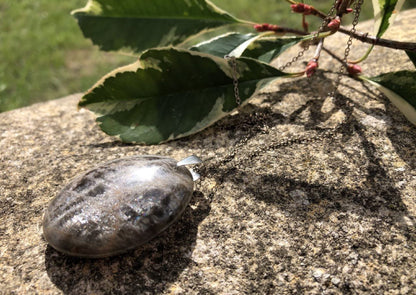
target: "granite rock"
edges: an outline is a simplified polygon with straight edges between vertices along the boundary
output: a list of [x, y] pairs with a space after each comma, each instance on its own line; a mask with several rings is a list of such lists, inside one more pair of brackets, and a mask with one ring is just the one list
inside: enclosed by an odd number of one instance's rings
[[[197, 135], [156, 146], [144, 146], [123, 144], [101, 132], [94, 122], [94, 116], [86, 110], [76, 111], [76, 104], [80, 94], [0, 114], [0, 283], [1, 294], [310, 294], [415, 294], [416, 278], [416, 130], [386, 98], [372, 88], [346, 77], [340, 85], [340, 96], [331, 101], [326, 94], [333, 88], [334, 74], [319, 70], [311, 79], [288, 79], [273, 83], [247, 106]], [[205, 160], [201, 168], [202, 177], [181, 219], [162, 234], [133, 252], [110, 258], [91, 260], [66, 256], [52, 249], [42, 237], [41, 225], [43, 212], [49, 202], [71, 178], [102, 162], [126, 156], [140, 154], [165, 155], [179, 160], [194, 153]], [[363, 67], [368, 75], [413, 67], [404, 53], [377, 47]], [[386, 37], [409, 41], [416, 32], [413, 24], [416, 9], [401, 14]], [[341, 55], [346, 41], [345, 36], [334, 36], [326, 44]], [[336, 61], [325, 61], [328, 56], [323, 54], [320, 68], [332, 70], [340, 67]], [[352, 54], [358, 58], [368, 46], [354, 41]], [[372, 22], [363, 22], [358, 30], [372, 32]], [[294, 48], [282, 57], [283, 62], [289, 60], [298, 49]], [[236, 152], [234, 156], [226, 157], [230, 151]]]

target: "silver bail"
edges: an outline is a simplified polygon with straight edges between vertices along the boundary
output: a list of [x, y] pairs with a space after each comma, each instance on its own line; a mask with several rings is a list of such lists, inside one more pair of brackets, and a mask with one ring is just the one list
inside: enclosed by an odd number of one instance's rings
[[177, 163], [177, 166], [182, 166], [198, 164], [202, 163], [202, 160], [198, 157], [194, 155], [192, 155], [182, 160]]
[[[182, 160], [177, 163], [177, 166], [182, 166], [193, 165], [202, 163], [202, 160], [198, 157], [194, 155], [192, 155]], [[191, 169], [189, 169], [190, 172], [194, 181], [198, 180], [200, 177], [200, 175], [196, 172]]]

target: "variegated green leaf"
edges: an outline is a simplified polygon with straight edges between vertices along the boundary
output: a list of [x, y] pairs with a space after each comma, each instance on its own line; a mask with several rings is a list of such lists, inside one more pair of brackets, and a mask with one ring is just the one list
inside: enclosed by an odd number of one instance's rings
[[276, 58], [286, 50], [292, 46], [296, 45], [296, 44], [305, 39], [304, 37], [283, 37], [281, 38], [271, 37], [269, 38], [265, 38], [257, 40], [249, 45], [242, 54], [242, 56], [254, 58], [258, 59], [264, 62], [269, 63]]
[[189, 37], [207, 29], [240, 22], [234, 17], [217, 7], [207, 0], [89, 0], [86, 7], [73, 12], [85, 37], [89, 38], [103, 50], [115, 50], [124, 49], [136, 52], [140, 52], [146, 49], [180, 43]]
[[416, 125], [416, 71], [400, 71], [396, 72], [384, 74], [374, 77], [369, 78], [360, 76], [362, 79], [369, 82], [375, 86], [388, 97], [393, 104], [401, 111], [410, 122]]
[[416, 52], [406, 51], [406, 53], [416, 68]]
[[393, 22], [395, 17], [400, 10], [405, 0], [373, 0], [374, 18], [375, 22], [374, 27], [374, 33], [377, 37], [381, 37], [385, 33], [388, 28]]
[[244, 46], [243, 50], [253, 41], [260, 37], [259, 35], [253, 34], [243, 34], [234, 32], [232, 33], [228, 33], [214, 38], [196, 45], [190, 48], [190, 50], [195, 51], [206, 53], [216, 56], [221, 57], [232, 55], [235, 56], [240, 56], [241, 52], [238, 54], [232, 54], [238, 47]]
[[[374, 33], [379, 39], [386, 31], [393, 22], [395, 17], [400, 10], [405, 0], [373, 0], [374, 20]], [[373, 50], [375, 45], [372, 45], [362, 57], [354, 62], [356, 63], [361, 62], [367, 58]]]
[[123, 141], [150, 144], [154, 144], [193, 134], [207, 127], [237, 108], [233, 83], [233, 76], [237, 74], [239, 94], [243, 104], [271, 80], [288, 75], [266, 64], [257, 61], [253, 59], [241, 58], [236, 59], [236, 68], [228, 61], [222, 58], [192, 51], [169, 48], [166, 49], [153, 49], [145, 52], [135, 64], [119, 69], [105, 77], [92, 88], [80, 101], [79, 106], [88, 108], [99, 115], [98, 121], [102, 130], [111, 135], [119, 136]]
[[269, 37], [265, 38], [260, 35], [252, 34], [230, 33], [217, 37], [199, 44], [191, 48], [191, 50], [207, 53], [217, 56], [222, 57], [229, 55], [230, 56], [243, 56], [258, 59], [264, 62], [269, 63], [276, 58], [287, 49], [305, 39], [304, 37]]

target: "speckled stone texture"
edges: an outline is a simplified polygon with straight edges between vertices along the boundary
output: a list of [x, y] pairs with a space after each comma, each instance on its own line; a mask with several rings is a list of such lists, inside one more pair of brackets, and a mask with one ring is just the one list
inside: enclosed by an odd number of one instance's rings
[[[273, 84], [238, 113], [223, 120], [199, 134], [173, 142], [151, 147], [122, 144], [100, 132], [91, 113], [76, 110], [77, 95], [0, 114], [0, 200], [1, 204], [0, 223], [0, 293], [7, 294], [416, 294], [416, 266], [416, 128], [407, 122], [400, 112], [375, 90], [349, 78], [343, 78], [340, 90], [341, 96], [333, 101], [325, 97], [334, 84], [334, 75], [320, 70], [312, 79], [286, 79]], [[168, 156], [179, 160], [194, 153], [206, 160], [202, 172], [206, 173], [197, 186], [190, 203], [180, 220], [153, 240], [134, 251], [121, 256], [95, 260], [67, 257], [48, 246], [41, 234], [42, 214], [48, 203], [70, 179], [104, 161], [137, 154], [154, 154]], [[377, 48], [363, 66], [368, 75], [413, 67], [403, 52]], [[398, 16], [396, 26], [385, 36], [403, 40], [414, 40], [416, 9]], [[346, 41], [345, 36], [334, 36], [325, 44], [341, 55]], [[293, 143], [283, 146], [275, 142], [294, 136], [313, 139], [307, 143]], [[323, 53], [321, 63], [323, 69], [336, 70], [340, 65]], [[352, 59], [361, 56], [369, 46], [354, 42]], [[236, 156], [224, 161], [226, 154], [245, 137], [248, 141], [238, 149]], [[342, 124], [333, 136], [323, 136], [323, 131]], [[289, 60], [296, 53], [296, 48], [283, 55], [281, 63]], [[360, 31], [372, 31], [372, 23], [366, 22], [359, 26]]]

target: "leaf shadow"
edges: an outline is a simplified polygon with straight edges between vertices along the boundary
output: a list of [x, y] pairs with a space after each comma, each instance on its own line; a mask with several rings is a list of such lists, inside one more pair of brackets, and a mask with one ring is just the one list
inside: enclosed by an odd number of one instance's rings
[[[359, 95], [362, 97], [368, 97], [368, 101], [376, 101], [384, 105], [384, 110], [379, 107], [366, 106], [356, 102], [350, 97], [338, 95], [334, 101], [335, 106], [333, 110], [325, 114], [321, 111], [323, 99], [335, 85], [335, 82], [325, 76], [325, 72], [321, 71], [317, 71], [316, 75], [309, 79], [305, 78], [280, 84], [279, 91], [265, 94], [265, 100], [272, 105], [275, 105], [281, 101], [281, 96], [290, 93], [297, 93], [307, 96], [308, 100], [304, 104], [281, 121], [287, 123], [296, 124], [302, 126], [307, 130], [318, 130], [322, 129], [318, 125], [326, 120], [336, 112], [341, 110], [345, 113], [347, 117], [351, 118], [355, 109], [378, 120], [386, 122], [387, 128], [386, 134], [398, 155], [413, 169], [416, 169], [416, 152], [414, 148], [416, 144], [416, 129], [385, 96], [379, 93], [363, 81], [352, 80], [351, 78], [344, 79], [340, 85], [348, 89], [352, 95]], [[300, 122], [298, 119], [299, 115], [308, 108], [311, 112], [308, 122]], [[360, 124], [362, 129], [371, 128]]]
[[48, 245], [45, 254], [45, 266], [50, 280], [65, 294], [160, 294], [167, 290], [186, 267], [195, 263], [192, 259], [192, 252], [195, 246], [197, 236], [198, 226], [210, 212], [210, 201], [199, 191], [195, 191], [190, 204], [186, 209], [179, 221], [148, 243], [131, 252], [118, 256], [100, 259], [87, 259], [68, 256], [60, 253]]
[[[239, 163], [235, 161], [220, 169], [216, 167], [207, 167], [204, 172], [210, 175], [215, 175], [216, 182], [221, 183], [228, 181], [235, 185], [244, 187], [244, 192], [254, 198], [281, 208], [289, 214], [302, 222], [310, 212], [310, 204], [320, 204], [325, 207], [325, 215], [313, 219], [326, 218], [333, 212], [349, 212], [355, 209], [365, 215], [375, 215], [388, 213], [396, 216], [406, 232], [406, 226], [400, 222], [401, 217], [408, 215], [408, 210], [402, 199], [402, 195], [396, 185], [398, 179], [393, 179], [386, 169], [379, 152], [380, 148], [375, 145], [368, 136], [370, 126], [365, 125], [355, 117], [354, 112], [359, 111], [377, 118], [385, 119], [388, 114], [378, 108], [368, 107], [357, 103], [350, 96], [339, 95], [333, 100], [334, 108], [328, 112], [322, 112], [323, 99], [330, 88], [334, 86], [333, 81], [325, 77], [324, 73], [317, 74], [314, 81], [303, 79], [279, 84], [279, 91], [263, 94], [264, 100], [271, 107], [253, 106], [253, 113], [261, 114], [262, 121], [251, 120], [252, 128], [248, 125], [244, 134], [238, 136], [247, 136], [248, 140], [261, 134], [264, 125], [270, 128], [280, 124], [290, 124], [302, 126], [306, 130], [319, 132], [327, 130], [319, 125], [340, 110], [345, 114], [346, 119], [337, 130], [341, 138], [337, 147], [346, 157], [350, 156], [343, 144], [357, 137], [363, 156], [363, 165], [358, 167], [361, 178], [354, 187], [348, 187], [342, 184], [316, 184], [283, 175], [268, 173], [258, 169], [254, 170], [247, 169], [247, 162]], [[283, 96], [289, 93], [300, 93], [306, 97], [304, 103], [287, 115], [274, 110], [272, 106], [281, 102]], [[247, 114], [243, 113], [223, 122], [223, 129], [235, 135], [240, 122], [246, 123]], [[342, 85], [350, 89], [350, 93], [368, 97], [379, 100], [377, 94], [363, 84], [363, 88], [354, 87], [355, 84], [346, 83]], [[291, 191], [305, 191], [308, 197], [306, 201], [289, 195]], [[397, 136], [387, 135], [394, 145], [402, 145], [401, 139]], [[263, 156], [255, 153], [244, 154], [243, 161]], [[412, 158], [399, 152], [400, 156], [408, 163], [415, 162]], [[307, 109], [311, 110], [308, 118], [301, 120], [300, 115]], [[391, 117], [391, 129], [395, 129], [396, 118]], [[416, 135], [411, 142], [415, 145]], [[322, 88], [327, 83], [331, 86]], [[229, 123], [238, 127], [227, 126]], [[272, 157], [269, 152], [265, 157]], [[303, 201], [309, 205], [301, 205]]]
[[[368, 140], [364, 132], [364, 128], [360, 123], [355, 120], [351, 120], [347, 125], [342, 128], [343, 141], [347, 141], [351, 136], [352, 128], [358, 136], [361, 142], [361, 146], [364, 152], [366, 160], [366, 167], [361, 167], [364, 171], [360, 173], [365, 179], [362, 184], [354, 188], [345, 188], [336, 186], [315, 184], [272, 173], [263, 173], [259, 170], [255, 175], [251, 175], [252, 169], [249, 173], [244, 171], [245, 166], [237, 162], [231, 167], [221, 169], [215, 168], [215, 174], [214, 170], [208, 169], [209, 175], [215, 175], [216, 181], [221, 183], [225, 181], [230, 181], [238, 185], [244, 184], [245, 192], [257, 199], [261, 199], [265, 202], [286, 207], [294, 201], [293, 199], [287, 199], [287, 191], [293, 191], [297, 189], [306, 190], [310, 196], [309, 201], [318, 202], [324, 199], [332, 201], [336, 203], [341, 200], [345, 199], [354, 204], [363, 207], [367, 210], [375, 212], [384, 207], [390, 210], [399, 211], [405, 213], [407, 210], [405, 205], [402, 201], [400, 191], [395, 187], [395, 183], [391, 178], [383, 166], [381, 159], [376, 154], [376, 146]], [[248, 157], [252, 160], [257, 157], [261, 157], [264, 155], [253, 154]], [[272, 155], [268, 154], [265, 156], [269, 157]]]
[[105, 149], [119, 147], [121, 148], [126, 147], [132, 147], [137, 146], [137, 144], [131, 143], [126, 143], [116, 139], [99, 143], [91, 143], [87, 145], [86, 146], [90, 148], [98, 148]]

